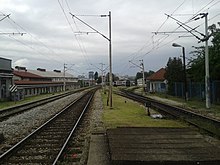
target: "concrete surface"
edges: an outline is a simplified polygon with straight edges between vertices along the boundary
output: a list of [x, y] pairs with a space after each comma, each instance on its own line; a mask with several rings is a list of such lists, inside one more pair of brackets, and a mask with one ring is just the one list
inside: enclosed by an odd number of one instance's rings
[[91, 136], [89, 152], [88, 160], [87, 165], [110, 165], [110, 161], [109, 157], [108, 148], [106, 140], [106, 136], [105, 133], [95, 133], [97, 134], [92, 134]]
[[220, 164], [220, 148], [212, 144], [205, 140], [203, 136], [194, 130], [190, 128], [117, 128], [107, 130], [107, 135], [109, 143], [110, 156], [111, 162], [114, 165], [144, 164], [151, 165], [159, 164], [172, 165], [184, 164], [191, 165], [191, 164], [210, 165], [208, 164], [215, 165]]

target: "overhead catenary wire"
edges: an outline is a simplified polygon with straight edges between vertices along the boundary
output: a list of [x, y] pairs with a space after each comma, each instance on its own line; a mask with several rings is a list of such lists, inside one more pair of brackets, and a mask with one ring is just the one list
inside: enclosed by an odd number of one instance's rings
[[[133, 60], [141, 58], [143, 58], [147, 55], [148, 55], [161, 48], [173, 42], [174, 41], [178, 40], [180, 38], [179, 36], [167, 42], [165, 42], [170, 36], [178, 30], [181, 26], [179, 26], [173, 30], [169, 35], [164, 36], [160, 38], [155, 41], [154, 42], [154, 38], [155, 34], [153, 34], [151, 38], [152, 42], [149, 46], [150, 47], [151, 47], [146, 53], [138, 55], [138, 53], [142, 53], [140, 52], [132, 53], [132, 55], [134, 55], [132, 59]], [[220, 1], [215, 2], [215, 0], [212, 0], [207, 3], [200, 9], [194, 14], [189, 14], [193, 16], [187, 20], [189, 21], [184, 22], [185, 24], [189, 23], [191, 19], [199, 13], [206, 10], [210, 9], [220, 2]], [[159, 27], [156, 32], [160, 32], [158, 31], [164, 26], [167, 21], [167, 18]], [[213, 19], [219, 15], [218, 13], [217, 15], [216, 15], [210, 19], [209, 20]], [[189, 33], [187, 32], [182, 36], [185, 36]], [[174, 15], [175, 12], [172, 12], [171, 16]], [[202, 25], [198, 25], [199, 26], [195, 28], [201, 27], [200, 26]], [[178, 5], [181, 6], [182, 4]], [[203, 22], [202, 24], [204, 24]]]
[[[169, 18], [168, 16], [166, 19], [159, 27], [156, 31], [156, 33], [159, 32], [160, 29], [162, 28]], [[172, 15], [184, 4], [186, 0], [184, 0], [171, 14]]]
[[28, 45], [27, 43], [23, 42], [22, 41], [15, 38], [9, 35], [9, 37], [17, 42], [18, 42], [25, 46], [26, 47], [27, 47], [32, 50], [36, 52], [38, 55], [43, 55], [41, 56], [45, 57], [50, 60], [52, 59], [53, 60], [60, 64], [60, 61], [57, 60], [49, 57], [50, 56], [44, 56], [47, 54], [44, 54], [37, 49], [36, 49], [33, 47]]
[[[193, 17], [208, 7], [211, 3], [215, 1], [216, 0], [212, 0], [209, 2], [199, 10], [192, 16]], [[164, 40], [170, 36], [168, 35], [163, 39], [161, 39], [163, 40], [156, 45], [160, 46], [158, 45], [163, 43], [163, 41], [166, 41]], [[140, 57], [142, 57], [148, 54], [150, 54], [148, 53], [154, 51], [151, 49], [150, 51], [141, 56], [137, 56]], [[178, 26], [177, 28], [173, 30], [173, 32], [177, 31], [181, 26]], [[190, 18], [188, 21], [184, 22], [184, 24], [188, 23], [192, 18]], [[156, 47], [155, 50], [160, 48], [162, 47]], [[209, 7], [209, 9], [214, 6], [215, 5], [211, 5], [211, 7]], [[219, 1], [215, 3], [215, 4], [219, 3]], [[172, 15], [174, 14], [173, 12]], [[175, 39], [176, 40], [179, 38]], [[159, 38], [158, 40], [160, 40]], [[172, 32], [171, 33], [172, 35]]]
[[[73, 33], [78, 45], [81, 52], [84, 58], [86, 63], [87, 63], [88, 66], [90, 63], [87, 56], [87, 52], [85, 47], [82, 41], [82, 39], [81, 41], [79, 37], [77, 37], [77, 36], [74, 29], [71, 24], [67, 16], [63, 6], [61, 4], [59, 0], [58, 1], [58, 2], [62, 10], [62, 12], [63, 12], [68, 23], [71, 28], [72, 33]], [[65, 0], [65, 2], [69, 12], [67, 13], [71, 13], [71, 9], [69, 5], [67, 0]], [[78, 26], [77, 25], [75, 20], [73, 18], [73, 23], [74, 23], [77, 30], [80, 31]]]
[[[158, 44], [160, 40], [165, 40], [163, 38], [166, 38], [170, 36], [164, 36], [166, 37], [162, 37], [162, 38], [157, 40], [155, 41], [151, 40], [153, 41], [153, 44], [148, 45], [153, 47], [152, 48], [150, 52], [152, 51], [153, 48], [154, 50], [155, 44]], [[159, 31], [165, 24], [169, 18], [168, 16], [167, 18], [159, 27], [156, 31], [155, 34], [159, 32]], [[187, 1], [185, 0], [176, 8], [175, 8], [171, 15], [172, 15]], [[143, 55], [138, 55], [140, 56], [134, 57], [133, 56], [132, 60], [141, 56]], [[150, 53], [145, 53], [145, 55], [148, 54]], [[153, 38], [154, 34], [153, 36], [152, 34], [152, 40]]]
[[[27, 34], [39, 44], [39, 46], [41, 46], [45, 48], [51, 53], [54, 55], [56, 55], [59, 59], [60, 57], [60, 55], [59, 55], [51, 48], [41, 41], [25, 28], [20, 25], [14, 21], [11, 17], [8, 16], [7, 19], [11, 26], [15, 29], [16, 29], [17, 32], [23, 34]], [[21, 41], [20, 39], [20, 41], [16, 39], [13, 40], [20, 43], [25, 46], [31, 48], [30, 46], [26, 46], [29, 44], [24, 42], [27, 42], [25, 41]], [[44, 52], [39, 51], [39, 49], [35, 49], [32, 47], [33, 49], [31, 49], [39, 54], [47, 54]], [[55, 58], [50, 58], [50, 62], [51, 60], [56, 62], [57, 63], [61, 64], [60, 60], [62, 60], [63, 59], [58, 60]], [[3, 13], [1, 14], [5, 16], [7, 15], [2, 12], [0, 12], [1, 13]], [[20, 30], [19, 29], [20, 28], [22, 30]], [[25, 31], [23, 32], [20, 31], [23, 30], [21, 31]]]

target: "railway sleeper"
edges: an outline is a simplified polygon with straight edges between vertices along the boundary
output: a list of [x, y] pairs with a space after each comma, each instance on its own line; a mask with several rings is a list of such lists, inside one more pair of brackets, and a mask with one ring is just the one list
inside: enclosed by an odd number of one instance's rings
[[[40, 136], [41, 135], [42, 136], [53, 135], [53, 136], [57, 134], [57, 132], [52, 131], [49, 131], [45, 132], [41, 132]], [[64, 134], [67, 132], [65, 131], [59, 131], [59, 133]]]
[[38, 139], [60, 139], [64, 137], [64, 135], [62, 134], [57, 134], [53, 135], [47, 134], [49, 135], [39, 135], [35, 138]]
[[[58, 143], [54, 144], [45, 143], [43, 144], [44, 143], [36, 145], [34, 146], [35, 148], [39, 149], [37, 148], [41, 149], [45, 149], [53, 147], [55, 148], [60, 147], [60, 144], [56, 144]], [[33, 148], [33, 147], [32, 145], [26, 145], [25, 147], [26, 149]]]
[[41, 132], [41, 134], [57, 134], [57, 132], [64, 134], [70, 130], [71, 129], [58, 129], [54, 130], [50, 129], [45, 130], [47, 131]]
[[20, 151], [16, 153], [16, 156], [22, 157], [23, 155], [23, 157], [28, 155], [28, 156], [32, 157], [39, 156], [47, 156], [54, 153], [58, 153], [60, 151], [57, 149], [50, 150], [52, 149], [45, 151], [46, 150], [42, 150], [32, 151], [34, 150], [30, 151], [29, 150], [25, 151]]
[[30, 145], [35, 144], [35, 145], [48, 143], [53, 144], [59, 144], [61, 140], [62, 139], [33, 139], [35, 140], [31, 140], [28, 144]]
[[40, 133], [40, 134], [36, 136], [36, 138], [39, 137], [44, 136], [42, 137], [47, 137], [48, 135], [48, 137], [52, 136], [57, 137], [62, 137], [68, 134], [68, 132], [72, 129], [68, 130], [67, 132], [60, 131], [54, 132], [49, 132], [46, 134], [44, 134]]
[[[46, 129], [44, 130], [47, 131], [61, 131], [65, 132], [69, 130], [72, 125], [68, 125], [64, 126], [61, 128], [62, 124], [60, 127], [59, 124], [56, 125], [58, 126], [49, 127]], [[67, 126], [69, 127], [66, 127]]]
[[36, 158], [32, 159], [29, 157], [24, 157], [14, 156], [10, 158], [10, 160], [5, 164], [20, 164], [22, 161], [22, 165], [27, 164], [32, 164], [30, 165], [37, 164], [51, 164], [52, 162], [53, 161], [48, 160], [47, 156], [46, 158], [40, 157], [40, 158], [38, 157], [34, 157]]

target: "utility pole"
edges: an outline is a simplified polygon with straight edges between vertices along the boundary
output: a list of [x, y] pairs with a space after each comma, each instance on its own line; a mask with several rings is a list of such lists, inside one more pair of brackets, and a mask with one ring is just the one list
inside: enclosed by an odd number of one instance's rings
[[139, 65], [143, 66], [140, 68], [142, 68], [143, 78], [143, 89], [145, 93], [145, 79], [144, 70], [144, 66], [143, 59], [139, 61], [141, 61], [141, 64]]
[[[208, 45], [208, 41], [211, 35], [208, 34], [208, 13], [199, 13], [190, 20], [197, 20], [205, 17], [205, 34], [202, 33], [196, 30], [197, 26], [196, 28], [192, 28], [184, 23], [176, 19], [169, 15], [165, 14], [166, 15], [171, 18], [175, 20], [180, 26], [181, 27], [183, 27], [186, 31], [190, 33], [200, 41], [198, 42], [205, 42], [205, 85], [206, 103], [206, 108], [209, 109], [210, 107], [210, 84], [209, 67], [209, 56]], [[193, 31], [201, 35], [204, 38], [201, 38], [194, 34]]]
[[143, 89], [144, 92], [145, 90], [145, 79], [144, 70], [144, 66], [143, 59], [138, 61], [142, 62], [141, 63], [140, 66], [136, 64], [131, 61], [129, 61], [129, 62], [138, 67], [142, 70], [143, 77], [142, 75], [143, 78], [142, 81], [143, 85], [142, 83]]
[[101, 81], [102, 79], [102, 89], [104, 92], [104, 80], [103, 82], [104, 78], [104, 74], [103, 76], [104, 72], [103, 67], [105, 64], [104, 63], [100, 63], [101, 67], [101, 75], [102, 73], [101, 77], [102, 75]]
[[[84, 24], [95, 32], [99, 34], [103, 37], [109, 41], [109, 82], [110, 80], [109, 85], [109, 98], [110, 108], [112, 108], [112, 79], [113, 81], [112, 74], [112, 48], [111, 33], [111, 12], [110, 10], [108, 15], [98, 15], [101, 17], [109, 17], [109, 37], [107, 37], [103, 34], [101, 33], [97, 30], [84, 21], [79, 18], [75, 15], [71, 13], [69, 14], [73, 15], [71, 16], [75, 18]], [[91, 32], [87, 32], [87, 34], [89, 33]]]
[[109, 99], [110, 104], [110, 108], [112, 108], [112, 84], [113, 86], [112, 81], [113, 81], [112, 78], [112, 50], [111, 41], [112, 43], [111, 38], [111, 13], [109, 10], [109, 65], [110, 69], [109, 82], [110, 80], [109, 84], [110, 82], [109, 87], [109, 97], [110, 101]]
[[63, 91], [66, 91], [66, 79], [65, 77], [66, 67], [67, 69], [66, 65], [68, 65], [64, 63], [64, 67], [63, 76]]
[[208, 13], [203, 13], [205, 18], [205, 37], [206, 35], [205, 44], [205, 80], [206, 96], [206, 108], [208, 108], [209, 110], [210, 106], [210, 83], [209, 76], [210, 78], [209, 73], [209, 59], [208, 44], [208, 38], [209, 40], [208, 31]]

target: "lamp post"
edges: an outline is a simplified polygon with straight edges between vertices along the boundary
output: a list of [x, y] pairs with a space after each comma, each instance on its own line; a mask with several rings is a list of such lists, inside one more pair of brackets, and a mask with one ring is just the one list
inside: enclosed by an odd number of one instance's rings
[[178, 44], [174, 43], [171, 45], [174, 47], [181, 47], [182, 49], [183, 59], [183, 63], [184, 77], [184, 83], [185, 91], [184, 89], [185, 93], [185, 101], [189, 100], [188, 99], [188, 95], [187, 84], [186, 71], [185, 56], [185, 48], [182, 46]]

